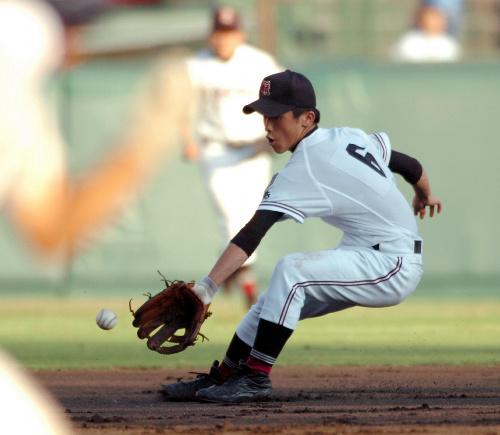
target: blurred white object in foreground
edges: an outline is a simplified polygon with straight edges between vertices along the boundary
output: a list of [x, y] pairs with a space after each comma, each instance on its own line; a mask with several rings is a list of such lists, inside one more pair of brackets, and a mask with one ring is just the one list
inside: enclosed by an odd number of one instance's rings
[[63, 417], [63, 411], [46, 391], [40, 386], [9, 356], [4, 352], [0, 351], [0, 410], [1, 432], [10, 435], [64, 435], [72, 433], [70, 425]]

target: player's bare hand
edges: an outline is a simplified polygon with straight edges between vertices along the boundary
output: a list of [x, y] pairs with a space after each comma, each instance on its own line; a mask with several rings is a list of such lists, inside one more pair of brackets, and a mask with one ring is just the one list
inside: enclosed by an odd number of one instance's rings
[[413, 203], [414, 214], [417, 215], [422, 219], [426, 216], [426, 208], [429, 207], [429, 216], [432, 218], [437, 210], [437, 213], [441, 213], [442, 207], [442, 203], [437, 197], [431, 196], [424, 198], [422, 198], [416, 195], [414, 198]]
[[195, 161], [199, 159], [199, 155], [200, 153], [198, 144], [194, 143], [195, 142], [191, 142], [186, 144], [183, 148], [183, 158], [189, 161]]

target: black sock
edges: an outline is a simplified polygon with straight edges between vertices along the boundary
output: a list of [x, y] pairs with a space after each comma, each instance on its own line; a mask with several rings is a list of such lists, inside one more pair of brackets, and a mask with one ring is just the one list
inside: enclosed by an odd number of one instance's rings
[[223, 360], [223, 364], [232, 369], [238, 365], [240, 360], [246, 361], [249, 355], [252, 347], [248, 345], [239, 338], [236, 333], [235, 333], [229, 346], [226, 352], [226, 354]]
[[[260, 319], [254, 345], [250, 352], [250, 359], [257, 360], [270, 368], [268, 370], [264, 370], [268, 373], [293, 332], [293, 330], [269, 321], [262, 319]], [[251, 360], [250, 361], [250, 366], [254, 365]], [[262, 370], [262, 365], [259, 366]]]

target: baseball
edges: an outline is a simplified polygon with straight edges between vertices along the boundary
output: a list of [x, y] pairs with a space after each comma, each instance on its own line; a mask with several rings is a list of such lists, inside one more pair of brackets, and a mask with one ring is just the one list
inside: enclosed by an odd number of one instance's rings
[[97, 313], [96, 318], [96, 322], [98, 326], [102, 329], [107, 330], [114, 328], [117, 322], [117, 316], [113, 311], [106, 308], [103, 308]]

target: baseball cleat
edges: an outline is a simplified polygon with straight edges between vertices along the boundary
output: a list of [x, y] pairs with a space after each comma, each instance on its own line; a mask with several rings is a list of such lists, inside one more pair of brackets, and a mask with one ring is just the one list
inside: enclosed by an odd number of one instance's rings
[[171, 384], [166, 384], [162, 385], [161, 393], [166, 401], [195, 401], [200, 400], [195, 396], [198, 390], [217, 385], [222, 382], [219, 371], [219, 361], [214, 361], [208, 374], [206, 373], [198, 373], [195, 379], [188, 381], [179, 380], [178, 382]]
[[235, 403], [265, 400], [271, 396], [272, 390], [272, 386], [271, 381], [268, 375], [263, 373], [253, 372], [248, 365], [240, 363], [235, 374], [229, 379], [222, 384], [215, 384], [206, 388], [200, 389], [196, 392], [196, 399], [207, 402], [222, 403]]

